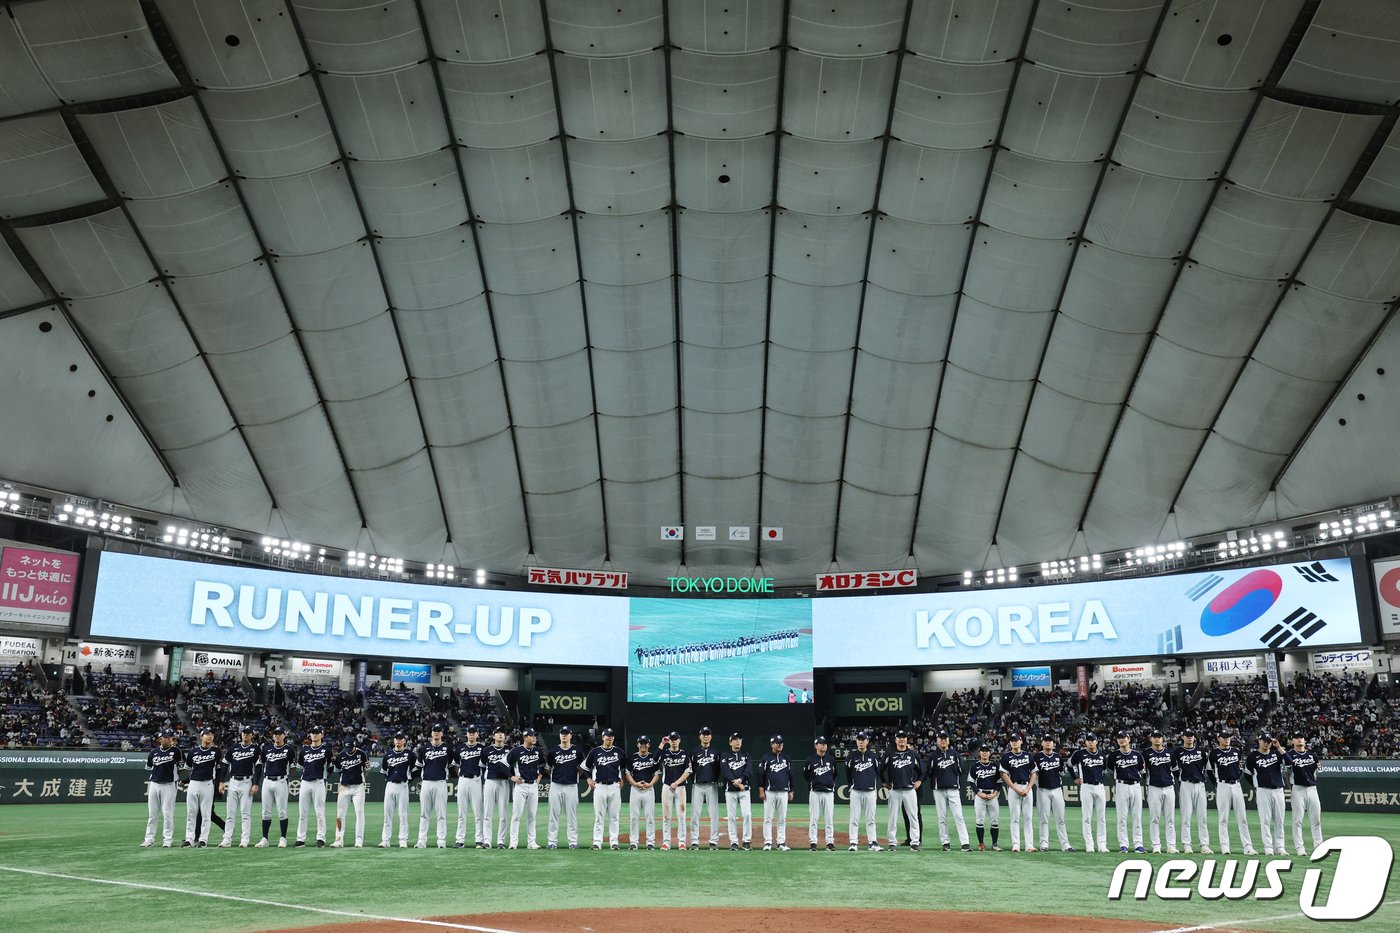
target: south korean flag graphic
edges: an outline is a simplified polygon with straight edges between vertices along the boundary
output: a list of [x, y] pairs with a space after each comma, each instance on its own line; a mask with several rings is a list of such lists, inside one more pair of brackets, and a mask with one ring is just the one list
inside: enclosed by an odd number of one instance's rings
[[[1326, 641], [1329, 636], [1323, 606], [1337, 606], [1338, 588], [1351, 589], [1349, 575], [1339, 572], [1336, 562], [1317, 561], [1310, 564], [1247, 569], [1233, 572], [1223, 571], [1193, 581], [1183, 595], [1200, 604], [1200, 633], [1210, 638], [1220, 638], [1250, 629], [1250, 639], [1257, 639], [1257, 644], [1275, 650], [1285, 650]], [[1176, 637], [1178, 648], [1182, 637], [1177, 630]]]

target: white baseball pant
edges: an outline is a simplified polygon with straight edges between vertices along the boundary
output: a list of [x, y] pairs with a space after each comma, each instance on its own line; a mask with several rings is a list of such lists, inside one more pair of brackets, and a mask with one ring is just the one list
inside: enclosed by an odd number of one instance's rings
[[850, 844], [858, 845], [860, 830], [864, 827], [868, 844], [873, 845], [878, 844], [876, 825], [877, 791], [873, 790], [864, 791], [851, 789], [850, 794], [850, 807], [849, 830]]
[[606, 834], [611, 838], [611, 845], [619, 845], [621, 793], [619, 785], [614, 784], [604, 785], [599, 783], [594, 790], [594, 802], [595, 820], [592, 841], [594, 846], [602, 846]]
[[1182, 781], [1180, 785], [1179, 800], [1181, 819], [1181, 840], [1184, 846], [1193, 845], [1192, 823], [1195, 822], [1200, 845], [1209, 848], [1209, 841], [1205, 784], [1201, 782]]
[[1265, 854], [1286, 854], [1285, 831], [1284, 825], [1285, 813], [1284, 792], [1282, 788], [1256, 788], [1256, 793], [1259, 815], [1260, 831]]
[[975, 825], [980, 828], [989, 827], [999, 830], [1000, 799], [999, 795], [990, 799], [985, 799], [979, 796], [974, 796], [974, 807]]
[[[655, 796], [652, 787], [642, 788], [632, 787], [629, 791], [628, 809], [629, 813], [629, 843], [641, 846], [652, 844], [656, 836]], [[640, 836], [640, 830], [644, 823], [645, 829], [645, 837]]]
[[1320, 804], [1317, 786], [1305, 786], [1294, 783], [1292, 787], [1292, 801], [1293, 833], [1296, 851], [1301, 854], [1306, 851], [1304, 845], [1303, 822], [1307, 819], [1310, 829], [1313, 849], [1323, 842]]
[[261, 820], [270, 821], [274, 815], [278, 819], [288, 819], [289, 787], [286, 778], [265, 778], [261, 786]]
[[385, 788], [385, 795], [381, 844], [388, 845], [393, 840], [393, 821], [397, 817], [398, 825], [398, 836], [400, 847], [406, 847], [408, 843], [409, 788], [406, 782], [387, 782]]
[[1014, 785], [1007, 790], [1008, 803], [1010, 812], [1010, 839], [1013, 849], [1020, 849], [1023, 836], [1026, 849], [1035, 848], [1035, 832], [1033, 796], [1028, 792], [1024, 797], [1018, 793]]
[[1242, 788], [1238, 782], [1222, 783], [1216, 785], [1216, 801], [1218, 813], [1218, 836], [1222, 854], [1230, 854], [1230, 843], [1229, 824], [1231, 812], [1233, 811], [1242, 848], [1247, 851], [1253, 848], [1251, 835], [1247, 820], [1247, 810]]
[[1071, 847], [1065, 820], [1065, 800], [1063, 787], [1052, 788], [1036, 787], [1036, 807], [1039, 811], [1040, 849], [1048, 849], [1050, 841], [1050, 825], [1053, 820], [1061, 851]]
[[170, 846], [173, 840], [175, 813], [176, 787], [175, 783], [148, 783], [147, 791], [148, 799], [148, 819], [144, 841], [146, 845], [154, 844], [158, 821], [163, 821], [163, 845]]
[[457, 785], [457, 793], [458, 813], [455, 842], [465, 845], [467, 840], [466, 834], [467, 816], [469, 812], [472, 816], [474, 832], [473, 843], [484, 843], [482, 816], [483, 797], [482, 778], [459, 777]]
[[1102, 784], [1079, 784], [1083, 838], [1086, 851], [1107, 851], [1106, 794], [1106, 789]]
[[937, 815], [940, 843], [945, 845], [950, 844], [950, 834], [948, 824], [950, 815], [955, 826], [960, 845], [970, 844], [958, 788], [935, 788], [933, 794]]
[[787, 831], [788, 791], [765, 791], [763, 803], [763, 835], [764, 845], [786, 845]]
[[1176, 847], [1175, 810], [1175, 787], [1148, 786], [1147, 791], [1147, 799], [1149, 814], [1149, 838], [1154, 849], [1160, 846], [1160, 825], [1165, 822], [1166, 845], [1169, 849]]
[[349, 785], [339, 784], [337, 793], [335, 843], [343, 844], [345, 834], [347, 814], [352, 805], [355, 815], [355, 846], [362, 846], [364, 834], [364, 808], [366, 796], [366, 788], [364, 784]]
[[250, 840], [252, 824], [252, 809], [251, 778], [235, 778], [230, 779], [227, 783], [226, 825], [223, 840], [231, 844], [241, 818], [241, 827], [240, 844], [246, 846]]
[[[731, 846], [752, 843], [752, 818], [750, 790], [737, 791], [726, 787], [726, 815], [729, 838]], [[742, 836], [738, 835], [742, 826]]]
[[538, 848], [536, 825], [539, 796], [539, 786], [537, 782], [525, 782], [514, 785], [512, 796], [511, 817], [509, 836], [509, 848], [517, 848], [522, 817], [525, 827], [525, 840], [527, 848]]
[[708, 843], [712, 845], [718, 845], [720, 836], [720, 817], [717, 786], [713, 784], [695, 784], [692, 789], [690, 824], [690, 844], [692, 848], [699, 845], [700, 839], [699, 835], [702, 811], [707, 807], [710, 818], [710, 831]]
[[577, 784], [562, 785], [557, 783], [552, 783], [549, 792], [549, 806], [547, 844], [559, 844], [558, 831], [562, 814], [566, 825], [566, 838], [568, 846], [578, 845], [578, 809], [579, 793]]
[[[207, 842], [211, 825], [211, 816], [214, 788], [213, 781], [191, 781], [187, 783], [186, 796], [187, 823], [185, 833], [185, 840], [192, 843]], [[202, 821], [199, 830], [199, 838], [195, 839], [195, 827], [197, 814]]]
[[300, 783], [298, 795], [298, 823], [296, 840], [303, 843], [306, 838], [308, 827], [308, 806], [314, 810], [316, 827], [316, 840], [324, 841], [326, 834], [326, 816], [325, 812], [326, 794], [326, 785], [324, 780], [309, 781], [303, 779]]
[[483, 840], [487, 846], [504, 846], [506, 841], [508, 812], [510, 805], [512, 783], [504, 779], [487, 779], [484, 784], [483, 795], [484, 826], [483, 831]]
[[447, 834], [447, 780], [425, 780], [420, 783], [420, 817], [416, 845], [420, 847], [426, 847], [428, 841], [430, 826], [435, 822], [438, 847], [445, 847]]
[[887, 804], [888, 808], [887, 831], [889, 847], [894, 848], [898, 837], [899, 817], [901, 810], [908, 816], [910, 827], [910, 846], [921, 846], [921, 829], [918, 809], [917, 792], [912, 789], [892, 789], [888, 791]]
[[1143, 843], [1142, 822], [1142, 808], [1143, 800], [1142, 785], [1135, 783], [1119, 783], [1114, 784], [1114, 806], [1117, 816], [1117, 835], [1119, 846], [1130, 848], [1141, 847]]
[[824, 828], [827, 845], [834, 845], [835, 838], [834, 823], [834, 791], [812, 791], [809, 796], [809, 844], [818, 844], [819, 829]]
[[662, 783], [661, 788], [662, 813], [661, 822], [661, 841], [663, 846], [670, 845], [672, 820], [675, 820], [677, 844], [682, 846], [686, 845], [687, 831], [685, 790], [684, 784], [674, 790], [670, 785]]

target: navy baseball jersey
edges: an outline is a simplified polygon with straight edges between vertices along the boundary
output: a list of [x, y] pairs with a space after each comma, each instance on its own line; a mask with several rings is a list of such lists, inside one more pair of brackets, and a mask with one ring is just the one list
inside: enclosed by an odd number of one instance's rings
[[1300, 753], [1289, 749], [1284, 756], [1285, 763], [1290, 769], [1293, 783], [1300, 786], [1315, 786], [1319, 759], [1317, 754], [1312, 749], [1306, 749]]
[[1107, 755], [1107, 766], [1117, 783], [1133, 784], [1142, 783], [1145, 764], [1142, 753], [1135, 749], [1131, 748], [1126, 751], [1114, 750]]
[[1071, 766], [1076, 776], [1083, 784], [1092, 785], [1102, 785], [1104, 781], [1104, 775], [1106, 756], [1102, 751], [1091, 752], [1086, 749], [1078, 749], [1072, 755], [1070, 761]]
[[529, 747], [522, 745], [511, 749], [508, 759], [513, 774], [520, 777], [527, 784], [537, 782], [544, 765], [544, 754], [538, 745]]
[[158, 784], [167, 784], [175, 782], [177, 769], [181, 764], [183, 759], [179, 747], [172, 746], [168, 748], [156, 747], [147, 755], [146, 766], [150, 773], [150, 782]]
[[406, 748], [401, 750], [397, 749], [391, 749], [384, 754], [381, 766], [387, 782], [394, 783], [403, 783], [408, 781], [410, 772], [414, 764], [414, 754], [412, 750]]
[[449, 766], [455, 759], [455, 750], [445, 742], [435, 745], [430, 742], [420, 745], [416, 752], [418, 767], [421, 772], [421, 779], [425, 781], [443, 781], [447, 779]]
[[1176, 750], [1178, 768], [1181, 781], [1188, 783], [1203, 783], [1205, 778], [1205, 771], [1208, 766], [1209, 759], [1206, 751], [1199, 746], [1189, 748], [1181, 747]]
[[950, 748], [946, 750], [935, 749], [930, 759], [928, 773], [935, 788], [940, 790], [957, 789], [961, 779], [961, 756], [954, 750]]
[[481, 743], [465, 743], [457, 748], [456, 758], [459, 775], [464, 778], [471, 779], [478, 779], [482, 778], [481, 757], [486, 746]]
[[887, 781], [896, 790], [913, 789], [915, 783], [921, 781], [923, 776], [922, 766], [917, 752], [912, 749], [893, 750], [888, 753], [884, 761], [882, 770]]
[[786, 755], [769, 753], [760, 762], [758, 768], [759, 785], [769, 791], [778, 792], [789, 792], [793, 790], [792, 762]]
[[683, 750], [674, 750], [663, 749], [660, 756], [662, 771], [662, 782], [669, 785], [680, 781], [687, 769], [689, 762], [689, 755]]
[[1236, 783], [1240, 780], [1242, 768], [1242, 757], [1239, 749], [1232, 746], [1223, 749], [1216, 747], [1210, 753], [1211, 769], [1217, 783]]
[[[720, 757], [720, 769], [723, 782], [727, 791], [748, 788], [752, 777], [752, 763], [749, 755], [742, 751], [726, 751]], [[732, 782], [739, 781], [737, 788]]]
[[1160, 750], [1149, 748], [1143, 752], [1149, 785], [1161, 788], [1174, 786], [1174, 777], [1173, 773], [1176, 768], [1176, 758], [1174, 750], [1166, 747]]
[[226, 754], [226, 758], [229, 768], [229, 777], [234, 778], [250, 778], [254, 775], [260, 756], [260, 748], [254, 744], [245, 745], [240, 743], [231, 747]]
[[614, 745], [610, 748], [599, 746], [591, 750], [585, 760], [584, 769], [595, 783], [607, 785], [620, 783], [623, 764], [623, 755], [621, 749]]
[[1040, 787], [1047, 789], [1054, 789], [1063, 787], [1063, 774], [1067, 765], [1065, 760], [1056, 752], [1048, 753], [1038, 752], [1032, 756], [1032, 763], [1037, 776], [1037, 782]]
[[346, 785], [359, 785], [365, 782], [366, 753], [362, 750], [354, 746], [346, 748], [342, 748], [334, 760], [334, 768], [340, 772], [340, 783]]
[[984, 763], [979, 760], [972, 764], [968, 779], [975, 791], [986, 793], [999, 792], [1001, 785], [1001, 768], [999, 762], [992, 760]]
[[551, 775], [551, 782], [563, 786], [576, 785], [578, 781], [579, 767], [582, 761], [583, 753], [577, 746], [570, 746], [569, 748], [557, 747], [547, 754], [547, 759]]
[[1030, 754], [1024, 751], [1017, 752], [1007, 752], [1002, 755], [1000, 763], [1001, 771], [1008, 776], [1013, 784], [1020, 785], [1028, 785], [1033, 768]]
[[263, 746], [259, 766], [262, 770], [262, 777], [269, 779], [279, 779], [287, 777], [292, 760], [293, 748], [287, 744], [278, 745], [274, 743]]
[[691, 751], [689, 768], [696, 784], [714, 784], [720, 780], [719, 761], [718, 751], [713, 747], [700, 746]]
[[836, 778], [836, 762], [834, 757], [829, 753], [825, 755], [812, 754], [805, 762], [803, 774], [812, 791], [834, 791]]
[[301, 749], [299, 760], [301, 771], [301, 778], [304, 782], [324, 780], [330, 753], [328, 746], [323, 744], [319, 746], [305, 746]]
[[1250, 753], [1246, 760], [1246, 770], [1251, 776], [1256, 788], [1267, 789], [1283, 789], [1283, 757], [1278, 751], [1271, 749], [1263, 753], [1256, 751]]
[[222, 759], [222, 752], [216, 745], [205, 748], [197, 745], [185, 754], [185, 760], [191, 770], [189, 781], [213, 781]]
[[626, 762], [626, 769], [633, 780], [642, 784], [649, 784], [656, 775], [660, 767], [660, 757], [654, 753], [649, 751], [645, 753], [637, 752], [628, 756]]
[[510, 749], [503, 745], [493, 745], [486, 748], [482, 755], [482, 759], [485, 778], [489, 780], [508, 780], [512, 775], [512, 767], [509, 759]]
[[855, 791], [875, 791], [879, 780], [880, 761], [873, 751], [862, 752], [856, 751], [850, 754], [847, 759], [847, 770], [849, 787]]

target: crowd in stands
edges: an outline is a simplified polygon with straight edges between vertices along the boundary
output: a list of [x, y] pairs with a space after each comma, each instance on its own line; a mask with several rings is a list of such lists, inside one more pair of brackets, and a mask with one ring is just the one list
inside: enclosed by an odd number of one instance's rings
[[493, 722], [498, 716], [497, 708], [490, 694], [486, 691], [472, 693], [469, 688], [459, 691], [453, 689], [450, 694], [452, 704], [456, 708], [458, 717], [464, 724]]
[[225, 671], [220, 678], [210, 671], [205, 675], [182, 680], [176, 685], [183, 696], [191, 732], [197, 735], [200, 729], [207, 727], [212, 729], [218, 743], [237, 741], [239, 729], [246, 724], [256, 729], [259, 735], [264, 734], [270, 726], [270, 719], [265, 707], [258, 704], [245, 690], [240, 679]]
[[1379, 724], [1375, 704], [1365, 698], [1368, 676], [1357, 673], [1348, 673], [1340, 675], [1301, 673], [1284, 690], [1284, 697], [1273, 710], [1267, 721], [1268, 730], [1281, 738], [1290, 737], [1300, 729], [1309, 740], [1319, 742], [1327, 756], [1351, 756], [1363, 749], [1366, 735]]
[[324, 729], [326, 742], [338, 744], [351, 736], [362, 742], [367, 740], [371, 731], [355, 695], [330, 684], [310, 682], [283, 684], [279, 699], [282, 713], [282, 723], [292, 736], [305, 736], [314, 725]]
[[993, 746], [1003, 746], [1011, 734], [1020, 734], [1028, 744], [1038, 742], [1043, 735], [1053, 735], [1062, 744], [1067, 744], [1078, 738], [1073, 732], [1079, 713], [1079, 699], [1077, 693], [1052, 687], [1047, 689], [1032, 688], [1024, 690], [1018, 702], [994, 716], [988, 723], [988, 732], [982, 739]]
[[71, 706], [65, 693], [48, 693], [38, 680], [33, 661], [17, 665], [0, 667], [0, 737], [6, 747], [35, 746], [62, 746], [91, 744], [83, 732], [76, 710]]
[[168, 727], [183, 732], [173, 701], [162, 683], [147, 670], [140, 675], [126, 673], [90, 672], [90, 665], [84, 677], [88, 695], [77, 698], [85, 722], [100, 747], [138, 748], [157, 730]]
[[1197, 731], [1198, 736], [1213, 737], [1223, 728], [1227, 728], [1239, 735], [1253, 735], [1264, 725], [1269, 712], [1270, 699], [1266, 676], [1260, 675], [1255, 677], [1218, 680], [1208, 686], [1194, 707], [1188, 710], [1176, 725], [1180, 728], [1191, 727]]
[[389, 739], [396, 730], [402, 730], [407, 734], [410, 746], [428, 738], [430, 721], [434, 716], [434, 712], [420, 691], [412, 689], [401, 683], [396, 686], [378, 683], [370, 685], [365, 697], [367, 714], [378, 726], [378, 737], [385, 746], [390, 745]]
[[1168, 708], [1167, 690], [1161, 686], [1133, 683], [1109, 683], [1100, 689], [1091, 691], [1083, 732], [1093, 732], [1102, 740], [1110, 740], [1118, 730], [1128, 731], [1135, 741], [1146, 743], [1146, 736], [1153, 728], [1164, 727]]

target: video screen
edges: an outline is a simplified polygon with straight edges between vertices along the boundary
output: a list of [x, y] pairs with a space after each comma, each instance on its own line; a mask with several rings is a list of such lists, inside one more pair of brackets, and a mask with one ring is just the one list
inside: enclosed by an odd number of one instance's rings
[[633, 702], [686, 703], [809, 703], [813, 701], [813, 662], [810, 600], [699, 600], [635, 598], [631, 600], [629, 634], [629, 699]]

